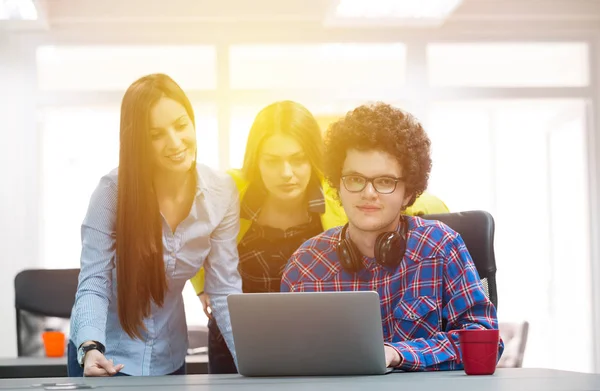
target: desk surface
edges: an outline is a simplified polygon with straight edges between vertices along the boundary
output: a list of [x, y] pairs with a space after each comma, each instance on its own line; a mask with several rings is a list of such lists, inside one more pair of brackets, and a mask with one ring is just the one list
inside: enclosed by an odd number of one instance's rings
[[[0, 366], [14, 366], [18, 365], [37, 366], [42, 366], [67, 365], [67, 357], [54, 358], [46, 357], [16, 357], [14, 358], [0, 358]], [[192, 355], [186, 356], [186, 363], [208, 363], [208, 355], [204, 354], [199, 355]]]
[[[54, 378], [67, 376], [67, 357], [58, 358], [36, 357], [19, 357], [17, 358], [6, 358], [0, 359], [0, 378]], [[188, 374], [208, 374], [208, 355], [202, 354], [200, 355], [194, 355], [186, 356], [186, 369]]]
[[68, 383], [87, 384], [98, 390], [131, 391], [136, 390], [155, 391], [168, 389], [172, 391], [231, 389], [242, 387], [247, 391], [270, 390], [362, 390], [368, 389], [413, 390], [476, 391], [488, 389], [498, 391], [600, 391], [600, 374], [590, 374], [542, 369], [498, 369], [493, 376], [468, 376], [462, 371], [415, 373], [393, 373], [377, 376], [319, 377], [285, 377], [263, 378], [246, 378], [239, 375], [198, 375], [151, 377], [80, 378], [28, 379], [12, 379], [0, 380], [0, 391], [21, 389], [36, 390], [54, 389], [42, 384], [55, 383]]

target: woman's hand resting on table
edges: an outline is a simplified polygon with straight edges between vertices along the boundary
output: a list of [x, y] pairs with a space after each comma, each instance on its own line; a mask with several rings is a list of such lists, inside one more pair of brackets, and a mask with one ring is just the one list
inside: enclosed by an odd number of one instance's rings
[[105, 356], [101, 352], [97, 350], [92, 350], [87, 352], [83, 360], [84, 366], [84, 377], [93, 377], [112, 376], [119, 372], [124, 368], [123, 364], [114, 365], [113, 360], [107, 360]]

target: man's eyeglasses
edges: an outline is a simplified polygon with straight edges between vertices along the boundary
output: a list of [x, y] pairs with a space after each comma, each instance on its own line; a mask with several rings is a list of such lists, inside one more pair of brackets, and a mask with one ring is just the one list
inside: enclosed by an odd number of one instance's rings
[[386, 177], [386, 176], [371, 178], [356, 174], [351, 175], [345, 175], [341, 177], [343, 183], [346, 190], [353, 193], [357, 193], [363, 191], [367, 184], [371, 183], [374, 189], [381, 194], [389, 194], [394, 192], [399, 181], [403, 180], [403, 178]]

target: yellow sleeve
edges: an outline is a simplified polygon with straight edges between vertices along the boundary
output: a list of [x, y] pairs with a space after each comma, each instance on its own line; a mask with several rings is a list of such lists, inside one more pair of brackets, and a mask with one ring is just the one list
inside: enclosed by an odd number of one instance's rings
[[193, 277], [190, 280], [194, 288], [197, 295], [198, 295], [204, 291], [205, 281], [205, 272], [204, 268], [200, 268], [197, 274]]
[[435, 196], [429, 193], [425, 192], [421, 196], [417, 198], [413, 205], [406, 209], [405, 214], [414, 216], [418, 216], [427, 214], [450, 213], [449, 209], [443, 201]]

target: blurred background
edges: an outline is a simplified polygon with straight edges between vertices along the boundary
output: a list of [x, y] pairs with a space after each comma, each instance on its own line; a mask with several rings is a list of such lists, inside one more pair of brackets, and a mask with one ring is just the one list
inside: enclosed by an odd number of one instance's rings
[[[329, 123], [358, 105], [379, 99], [410, 111], [422, 121], [433, 142], [433, 169], [428, 190], [444, 200], [452, 211], [484, 209], [496, 219], [496, 255], [500, 321], [518, 325], [525, 321], [529, 326], [522, 366], [600, 372], [600, 216], [598, 154], [600, 150], [599, 99], [600, 1], [596, 0], [193, 0], [0, 0], [0, 244], [0, 314], [0, 357], [17, 356], [13, 278], [26, 268], [79, 268], [80, 228], [91, 194], [101, 176], [118, 165], [120, 104], [124, 91], [137, 77], [156, 72], [168, 73], [185, 89], [195, 108], [200, 161], [219, 170], [241, 166], [249, 126], [260, 108], [276, 100], [291, 99], [303, 104], [316, 115], [324, 130]], [[206, 319], [190, 284], [184, 294], [189, 325], [206, 326]]]

